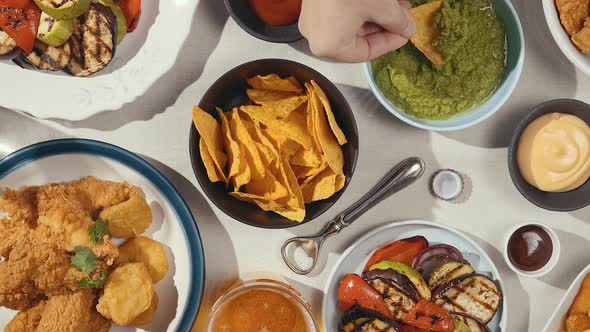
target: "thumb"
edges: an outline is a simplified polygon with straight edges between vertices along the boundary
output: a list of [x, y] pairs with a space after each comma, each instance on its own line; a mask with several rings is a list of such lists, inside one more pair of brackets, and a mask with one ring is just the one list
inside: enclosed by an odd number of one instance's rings
[[368, 47], [368, 54], [369, 60], [373, 59], [397, 49], [403, 46], [408, 42], [408, 38], [390, 32], [384, 31], [371, 34], [364, 37], [367, 43]]

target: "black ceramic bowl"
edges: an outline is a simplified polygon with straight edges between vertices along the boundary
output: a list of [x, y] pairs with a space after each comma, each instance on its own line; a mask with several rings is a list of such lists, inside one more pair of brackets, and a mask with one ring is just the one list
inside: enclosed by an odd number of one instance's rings
[[509, 147], [508, 154], [508, 164], [511, 177], [514, 184], [520, 193], [532, 203], [544, 209], [561, 212], [572, 211], [580, 209], [590, 205], [590, 181], [578, 188], [571, 191], [560, 193], [555, 193], [545, 192], [538, 189], [529, 184], [521, 175], [517, 160], [517, 151], [520, 138], [523, 132], [530, 123], [541, 116], [550, 113], [556, 112], [574, 115], [580, 118], [590, 125], [590, 105], [577, 100], [567, 99], [559, 99], [546, 102], [537, 106], [524, 117], [519, 124], [514, 134]]
[[316, 71], [304, 65], [292, 61], [276, 59], [266, 59], [246, 63], [231, 70], [218, 79], [207, 91], [199, 103], [200, 107], [218, 119], [215, 109], [216, 105], [227, 111], [244, 104], [248, 101], [246, 91], [248, 87], [246, 79], [256, 75], [277, 74], [282, 77], [294, 76], [302, 84], [314, 79], [322, 88], [330, 100], [336, 120], [348, 139], [348, 143], [342, 146], [344, 157], [344, 173], [346, 177], [346, 183], [343, 189], [328, 199], [306, 204], [306, 217], [302, 223], [292, 221], [272, 212], [265, 212], [255, 205], [240, 201], [228, 195], [225, 185], [221, 182], [213, 183], [209, 180], [199, 152], [198, 143], [201, 136], [191, 123], [189, 149], [194, 172], [204, 192], [217, 207], [231, 217], [241, 222], [252, 226], [275, 229], [292, 227], [311, 221], [325, 212], [340, 198], [347, 187], [353, 175], [358, 157], [358, 130], [352, 110], [344, 97], [333, 83]]
[[224, 0], [227, 9], [231, 16], [238, 24], [241, 28], [253, 36], [266, 41], [277, 43], [291, 43], [299, 40], [303, 38], [299, 30], [297, 21], [289, 25], [281, 26], [275, 26], [267, 24], [257, 17], [249, 5], [249, 0]]

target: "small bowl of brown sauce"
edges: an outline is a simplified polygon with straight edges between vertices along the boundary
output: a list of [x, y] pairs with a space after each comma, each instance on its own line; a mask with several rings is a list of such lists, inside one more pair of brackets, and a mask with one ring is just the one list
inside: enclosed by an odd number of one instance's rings
[[522, 276], [536, 278], [541, 277], [549, 273], [557, 264], [560, 254], [560, 244], [559, 237], [553, 229], [546, 225], [534, 222], [514, 226], [507, 236], [504, 248], [504, 258], [508, 266], [518, 274]]

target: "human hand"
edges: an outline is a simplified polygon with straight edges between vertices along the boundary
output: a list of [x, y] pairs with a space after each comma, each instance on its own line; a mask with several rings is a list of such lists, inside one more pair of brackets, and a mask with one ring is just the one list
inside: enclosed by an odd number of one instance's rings
[[416, 33], [416, 26], [413, 17], [409, 11], [411, 5], [404, 0], [303, 0], [299, 26], [301, 33], [308, 39], [311, 50], [315, 55], [345, 62], [362, 62], [370, 60], [401, 47], [407, 43], [410, 37]]

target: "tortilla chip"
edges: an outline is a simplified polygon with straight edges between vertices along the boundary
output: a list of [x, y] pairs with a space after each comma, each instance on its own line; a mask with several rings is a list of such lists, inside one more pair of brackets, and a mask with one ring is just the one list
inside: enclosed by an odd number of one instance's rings
[[308, 180], [312, 177], [318, 174], [324, 170], [327, 166], [327, 163], [324, 162], [317, 167], [300, 166], [296, 165], [292, 165], [292, 168], [294, 173], [298, 180], [301, 180], [298, 182], [302, 183]]
[[245, 187], [245, 191], [252, 194], [262, 197], [266, 199], [275, 201], [281, 198], [286, 197], [289, 195], [288, 189], [280, 183], [275, 175], [270, 171], [268, 171], [263, 179], [250, 181]]
[[289, 77], [285, 79], [280, 78], [279, 76], [275, 74], [264, 76], [260, 76], [262, 75], [255, 76], [247, 80], [247, 82], [252, 88], [257, 89], [273, 91], [277, 91], [298, 93], [302, 93], [303, 91], [299, 82], [293, 77]]
[[312, 80], [311, 83], [314, 89], [316, 97], [320, 99], [321, 104], [322, 104], [327, 116], [330, 126], [340, 145], [343, 145], [347, 143], [346, 137], [339, 126], [336, 120], [331, 107], [330, 102], [324, 91], [321, 88], [316, 82]]
[[343, 188], [337, 189], [337, 184], [340, 185], [340, 183], [337, 183], [337, 178], [339, 174], [334, 173], [331, 168], [327, 168], [308, 182], [302, 185], [302, 191], [305, 203], [309, 203], [320, 200], [326, 199], [332, 196], [336, 192]]
[[292, 165], [305, 166], [314, 168], [319, 166], [322, 162], [322, 155], [313, 148], [311, 149], [300, 149], [296, 152], [295, 152], [290, 161]]
[[209, 180], [214, 183], [217, 182], [222, 181], [227, 183], [227, 180], [224, 175], [220, 176], [217, 172], [215, 163], [209, 152], [209, 151], [203, 138], [201, 138], [199, 142], [199, 148], [200, 152]]
[[315, 134], [316, 134], [322, 151], [326, 159], [328, 164], [335, 174], [343, 174], [344, 156], [341, 147], [330, 128], [325, 112], [321, 112], [318, 98], [312, 98], [312, 105], [315, 122], [314, 120]]
[[241, 110], [249, 115], [249, 116], [265, 125], [267, 127], [279, 132], [284, 136], [293, 140], [301, 144], [305, 148], [310, 148], [312, 143], [312, 139], [310, 134], [307, 129], [305, 114], [302, 112], [293, 112], [287, 117], [283, 119], [278, 118], [261, 106], [256, 106], [250, 105], [248, 106], [241, 106]]
[[216, 108], [217, 112], [221, 120], [221, 130], [224, 138], [225, 144], [229, 159], [229, 171], [228, 178], [233, 181], [234, 189], [237, 190], [243, 185], [249, 182], [251, 177], [249, 166], [244, 159], [244, 153], [237, 142], [233, 138], [226, 115], [220, 108]]
[[278, 152], [275, 147], [263, 133], [259, 123], [251, 118], [245, 113], [240, 111], [239, 113], [247, 129], [251, 136], [256, 142], [264, 162], [266, 166], [273, 164], [277, 169], [280, 157]]
[[255, 204], [259, 207], [264, 211], [276, 213], [285, 217], [292, 220], [302, 221], [305, 217], [301, 218], [301, 211], [297, 211], [274, 201], [264, 199], [264, 198], [251, 194], [239, 192], [230, 192], [229, 195], [239, 200], [253, 204]]
[[228, 182], [224, 172], [227, 161], [227, 156], [224, 152], [223, 137], [219, 124], [214, 117], [197, 106], [194, 106], [192, 112], [193, 121], [196, 128], [202, 138], [206, 144], [210, 155], [216, 167], [216, 172], [223, 181], [227, 183]]
[[253, 179], [261, 179], [265, 177], [265, 165], [263, 165], [262, 159], [256, 143], [250, 135], [240, 116], [237, 108], [231, 112], [231, 118], [229, 124], [232, 135], [241, 146], [245, 152], [245, 158], [250, 168]]
[[444, 2], [443, 0], [438, 0], [409, 9], [414, 16], [417, 28], [417, 32], [410, 40], [434, 65], [442, 65], [444, 62], [441, 51], [433, 44], [441, 34], [436, 24], [436, 17], [438, 12], [442, 9]]
[[247, 94], [251, 101], [257, 104], [267, 107], [269, 111], [280, 117], [285, 117], [298, 108], [307, 101], [307, 95], [303, 95], [286, 92], [252, 89], [248, 89]]

